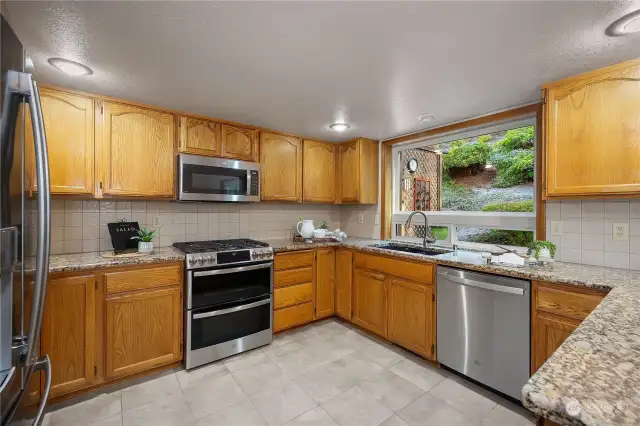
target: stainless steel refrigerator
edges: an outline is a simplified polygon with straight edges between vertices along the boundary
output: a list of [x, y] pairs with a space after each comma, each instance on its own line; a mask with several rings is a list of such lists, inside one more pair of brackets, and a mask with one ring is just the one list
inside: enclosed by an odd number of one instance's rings
[[[42, 420], [50, 385], [51, 374], [49, 356], [39, 354], [39, 345], [49, 263], [50, 235], [50, 207], [49, 170], [44, 126], [37, 84], [30, 73], [24, 72], [27, 56], [20, 41], [3, 16], [1, 16], [0, 27], [1, 84], [0, 101], [1, 114], [0, 127], [0, 401], [1, 425], [5, 425], [17, 419], [30, 380], [34, 372], [42, 370], [41, 401], [35, 414], [31, 410], [29, 418], [20, 423], [39, 425]], [[31, 194], [26, 184], [26, 152], [33, 152], [37, 190]], [[26, 247], [35, 243], [35, 259], [25, 259]], [[33, 132], [33, 147], [26, 147], [25, 131]], [[25, 124], [25, 113], [29, 113], [32, 125], [27, 128]], [[26, 284], [33, 281], [33, 290], [26, 291]], [[24, 316], [29, 306], [31, 311], [28, 319]], [[25, 294], [32, 294], [31, 298], [25, 299]]]

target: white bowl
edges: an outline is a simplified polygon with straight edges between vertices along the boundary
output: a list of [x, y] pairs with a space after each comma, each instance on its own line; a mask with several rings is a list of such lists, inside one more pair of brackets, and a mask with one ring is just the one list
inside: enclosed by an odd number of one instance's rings
[[327, 233], [328, 232], [324, 229], [317, 229], [313, 231], [313, 237], [316, 238], [325, 238]]

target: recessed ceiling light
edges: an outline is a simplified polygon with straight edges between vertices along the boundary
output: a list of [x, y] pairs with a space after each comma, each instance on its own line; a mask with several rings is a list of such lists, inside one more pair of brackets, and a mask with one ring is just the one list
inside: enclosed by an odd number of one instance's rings
[[424, 122], [429, 122], [435, 120], [435, 118], [433, 115], [425, 113], [423, 113], [417, 117], [418, 120]]
[[51, 58], [47, 60], [51, 65], [70, 75], [76, 76], [81, 75], [89, 75], [94, 72], [88, 67], [80, 63], [65, 59], [61, 58]]
[[337, 132], [341, 132], [345, 131], [350, 128], [350, 125], [345, 123], [335, 123], [329, 126], [332, 130], [333, 130]]
[[638, 32], [640, 32], [640, 10], [637, 10], [626, 15], [620, 18], [610, 25], [606, 30], [606, 34], [610, 36], [622, 36]]

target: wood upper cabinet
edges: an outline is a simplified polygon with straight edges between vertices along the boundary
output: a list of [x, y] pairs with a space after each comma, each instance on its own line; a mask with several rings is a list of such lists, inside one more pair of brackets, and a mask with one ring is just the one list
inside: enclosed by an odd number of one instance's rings
[[258, 161], [258, 131], [254, 129], [222, 124], [222, 157], [231, 158], [249, 161]]
[[340, 203], [378, 204], [378, 142], [373, 140], [362, 138], [358, 139], [345, 143], [339, 145], [339, 156], [338, 171], [339, 179], [337, 183]]
[[640, 59], [623, 63], [544, 85], [545, 97], [544, 113], [546, 142], [545, 157], [546, 161], [545, 194], [547, 198], [567, 198], [583, 196], [613, 196], [640, 194]]
[[335, 296], [336, 300], [335, 305], [335, 310], [337, 315], [347, 320], [351, 321], [352, 279], [353, 281], [353, 252], [351, 251], [340, 248], [336, 250], [336, 263]]
[[221, 131], [221, 125], [212, 121], [186, 116], [180, 116], [180, 132], [179, 147], [181, 152], [200, 155], [217, 156], [221, 156], [222, 152]]
[[303, 142], [303, 201], [331, 203], [335, 202], [336, 182], [336, 144], [325, 142], [305, 139]]
[[267, 201], [288, 201], [297, 202], [302, 200], [302, 141], [298, 138], [279, 134], [262, 132], [261, 137], [260, 157], [261, 169], [261, 199]]
[[366, 329], [383, 337], [387, 337], [387, 296], [385, 275], [365, 270], [356, 269], [354, 274], [353, 291], [353, 296], [352, 300], [353, 306], [352, 321], [356, 324]]
[[316, 277], [315, 282], [316, 286], [315, 293], [315, 313], [316, 319], [322, 318], [333, 315], [335, 311], [335, 250], [332, 248], [327, 248], [323, 249], [318, 249], [316, 253]]
[[135, 373], [180, 360], [182, 356], [180, 345], [181, 340], [182, 320], [181, 286], [163, 288], [111, 295], [105, 298], [105, 376], [110, 379]]
[[[93, 273], [49, 279], [48, 281], [41, 334], [42, 344], [41, 352], [49, 355], [51, 362], [51, 384], [50, 397], [66, 393], [86, 387], [92, 384], [94, 380], [94, 357], [96, 349], [95, 342], [96, 335], [95, 296], [95, 279]], [[43, 385], [44, 387], [44, 375], [42, 375]]]
[[434, 338], [433, 334], [434, 326], [434, 302], [432, 286], [416, 282], [390, 277], [388, 281], [388, 317], [387, 330], [388, 339], [410, 350], [420, 354], [430, 359], [434, 359]]
[[[78, 95], [52, 89], [40, 88], [40, 98], [47, 141], [47, 148], [49, 160], [50, 184], [50, 190], [52, 194], [93, 194], [94, 190], [94, 100], [90, 97]], [[29, 109], [26, 108], [25, 118], [26, 122], [25, 138], [27, 171], [30, 190], [37, 191], [33, 132]]]
[[101, 195], [122, 196], [173, 197], [175, 189], [174, 180], [176, 164], [174, 149], [174, 115], [150, 109], [110, 102], [102, 102], [102, 113], [96, 114], [99, 118], [96, 123], [97, 146], [99, 151], [98, 171], [100, 170], [98, 187], [102, 184]]

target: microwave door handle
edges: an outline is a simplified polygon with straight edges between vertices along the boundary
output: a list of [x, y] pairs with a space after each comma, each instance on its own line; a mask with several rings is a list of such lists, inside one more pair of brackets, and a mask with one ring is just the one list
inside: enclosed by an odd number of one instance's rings
[[245, 194], [246, 196], [250, 196], [251, 194], [252, 181], [251, 170], [248, 170], [246, 171], [247, 175], [247, 184], [245, 190]]
[[30, 74], [26, 74], [31, 91], [28, 101], [30, 105], [30, 109], [34, 140], [36, 164], [38, 210], [37, 219], [37, 234], [36, 267], [33, 298], [29, 332], [27, 338], [27, 355], [26, 362], [28, 366], [33, 363], [38, 352], [38, 343], [40, 335], [49, 267], [50, 243], [50, 190], [49, 167], [46, 137], [41, 105], [38, 86]]

